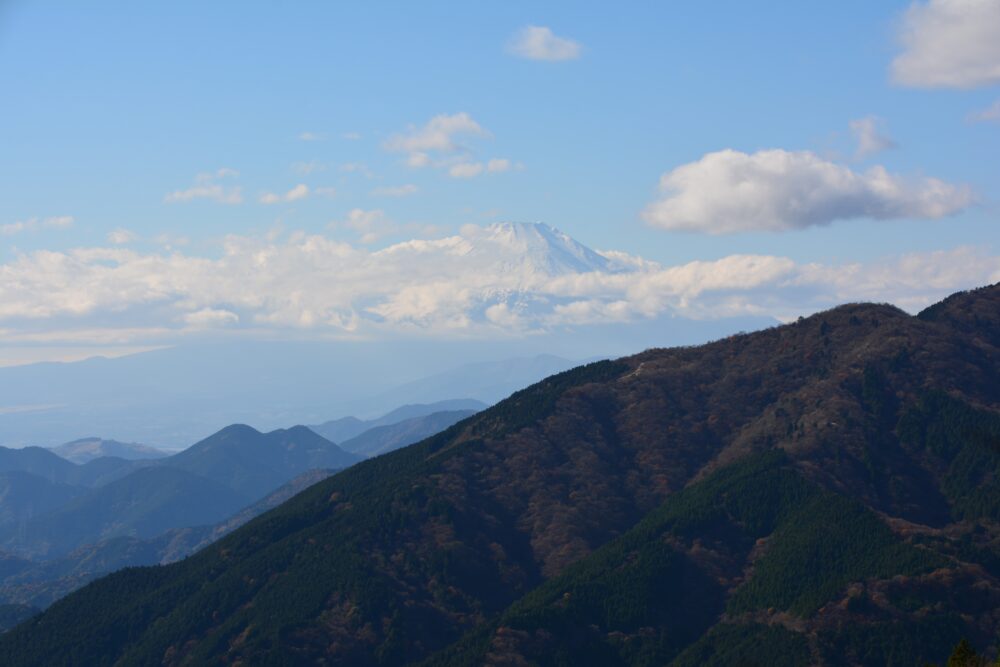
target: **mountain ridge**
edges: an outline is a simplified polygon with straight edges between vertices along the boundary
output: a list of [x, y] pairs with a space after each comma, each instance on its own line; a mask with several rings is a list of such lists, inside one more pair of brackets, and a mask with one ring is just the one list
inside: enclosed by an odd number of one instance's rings
[[[754, 647], [756, 626], [787, 616], [802, 619], [785, 627], [793, 643], [826, 664], [878, 664], [923, 619], [945, 653], [963, 632], [981, 642], [999, 629], [987, 602], [998, 597], [996, 507], [1000, 446], [1000, 289], [993, 286], [943, 302], [931, 317], [913, 317], [885, 305], [851, 304], [779, 327], [687, 348], [655, 349], [614, 361], [597, 362], [554, 375], [418, 444], [358, 464], [307, 490], [186, 560], [167, 567], [124, 571], [95, 582], [0, 638], [0, 657], [11, 664], [59, 663], [82, 646], [93, 660], [195, 664], [200, 662], [315, 659], [332, 664], [391, 665], [429, 658], [490, 623], [545, 582], [556, 582], [668, 503], [769, 452], [784, 452], [780, 485], [737, 484], [727, 514], [714, 515], [696, 502], [682, 502], [675, 548], [702, 573], [735, 571], [723, 593], [735, 615], [696, 638], [656, 645], [620, 643], [618, 634], [656, 637], [670, 629], [654, 616], [634, 627], [610, 629], [600, 648], [625, 664], [646, 664], [629, 646], [679, 660], [709, 635]], [[796, 511], [795, 492], [762, 504], [761, 495], [783, 488], [817, 488], [816, 509], [847, 502], [859, 518], [830, 531]], [[812, 568], [804, 553], [841, 553], [834, 568]], [[587, 631], [587, 615], [567, 618], [556, 639]], [[933, 556], [933, 570], [906, 564], [913, 550]], [[800, 591], [789, 587], [783, 573], [811, 572]], [[935, 648], [921, 647], [920, 659], [941, 659]], [[739, 516], [755, 517], [751, 534], [739, 526]], [[489, 640], [517, 647], [508, 631]], [[954, 582], [957, 597], [948, 598], [941, 581]], [[102, 612], [81, 625], [87, 607]], [[774, 520], [797, 515], [792, 525]], [[755, 538], [775, 548], [755, 548]], [[834, 548], [815, 549], [826, 538]]]

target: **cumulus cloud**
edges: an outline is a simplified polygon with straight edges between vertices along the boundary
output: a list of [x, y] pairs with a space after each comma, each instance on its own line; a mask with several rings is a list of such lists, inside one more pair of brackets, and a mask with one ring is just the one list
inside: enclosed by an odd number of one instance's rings
[[574, 60], [580, 57], [583, 48], [578, 42], [555, 35], [549, 27], [529, 25], [519, 30], [508, 43], [507, 50], [511, 54], [525, 59], [547, 61], [561, 61]]
[[[374, 251], [322, 236], [296, 233], [283, 237], [228, 236], [219, 255], [201, 256], [178, 251], [140, 253], [126, 248], [81, 248], [64, 252], [42, 251], [25, 253], [0, 266], [0, 328], [21, 340], [85, 340], [120, 343], [162, 341], [189, 331], [221, 327], [264, 330], [309, 330], [321, 335], [494, 335], [549, 330], [578, 324], [620, 322], [667, 316], [707, 319], [740, 315], [770, 315], [785, 319], [851, 300], [891, 301], [913, 312], [955, 290], [1000, 281], [1000, 257], [970, 247], [882, 258], [868, 263], [801, 263], [776, 255], [739, 255], [667, 266], [619, 253], [605, 253], [603, 259], [551, 230], [542, 236], [558, 244], [558, 252], [540, 257], [529, 230], [499, 226], [464, 228], [459, 235], [405, 241]], [[357, 210], [344, 221], [364, 234], [386, 223], [384, 212]], [[69, 334], [53, 329], [67, 320], [74, 325]]]
[[263, 193], [259, 198], [260, 203], [267, 204], [287, 203], [297, 201], [305, 198], [309, 195], [310, 191], [307, 185], [303, 184], [298, 184], [284, 194], [270, 193], [272, 192]]
[[411, 168], [432, 168], [440, 170], [457, 179], [471, 179], [485, 173], [499, 173], [523, 167], [520, 163], [516, 164], [506, 158], [494, 158], [484, 161], [478, 157], [471, 146], [461, 142], [461, 138], [485, 138], [493, 136], [468, 114], [463, 113], [437, 115], [421, 127], [411, 126], [406, 132], [394, 135], [382, 144], [387, 151], [405, 154], [404, 163]]
[[37, 218], [38, 217], [16, 221], [12, 223], [0, 224], [0, 236], [12, 236], [23, 232], [34, 231], [41, 229], [66, 228], [71, 227], [75, 219], [71, 216], [53, 216], [55, 217]]
[[396, 186], [384, 186], [373, 189], [370, 194], [374, 196], [385, 197], [404, 197], [416, 194], [420, 190], [415, 184], [404, 184]]
[[931, 0], [912, 4], [902, 18], [899, 35], [902, 51], [892, 62], [891, 72], [894, 82], [906, 86], [928, 88], [969, 88], [1000, 84], [1000, 3], [995, 0]]
[[879, 118], [872, 116], [850, 121], [849, 127], [857, 143], [855, 156], [860, 159], [897, 147], [896, 142], [884, 134], [884, 122]]
[[225, 186], [221, 181], [238, 178], [239, 173], [235, 170], [228, 168], [222, 168], [216, 171], [198, 174], [192, 187], [181, 190], [177, 190], [167, 194], [164, 198], [164, 203], [184, 203], [199, 199], [206, 199], [224, 204], [240, 204], [243, 200], [241, 187], [237, 186]]
[[644, 209], [643, 217], [651, 225], [670, 230], [725, 234], [753, 231], [783, 231], [831, 224], [835, 221], [858, 218], [890, 219], [905, 218], [941, 218], [961, 211], [973, 202], [970, 188], [927, 177], [907, 178], [891, 174], [878, 165], [862, 172], [827, 161], [808, 151], [792, 152], [774, 148], [749, 154], [733, 150], [725, 150], [707, 154], [697, 161], [680, 166], [662, 175], [659, 185], [662, 197]]

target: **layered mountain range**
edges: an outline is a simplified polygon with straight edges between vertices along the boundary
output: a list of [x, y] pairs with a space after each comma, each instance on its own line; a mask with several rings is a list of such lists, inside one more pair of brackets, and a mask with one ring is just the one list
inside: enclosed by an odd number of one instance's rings
[[595, 362], [548, 378], [420, 443], [358, 464], [313, 486], [179, 563], [114, 573], [61, 600], [0, 638], [0, 662], [7, 664], [134, 664], [519, 665], [919, 664], [942, 660], [961, 636], [996, 654], [1000, 595], [1000, 286], [954, 295], [914, 317], [888, 305], [850, 304], [797, 322], [696, 347], [651, 350], [614, 361]]
[[[417, 442], [486, 406], [473, 400], [452, 400], [439, 403], [406, 405], [372, 421], [347, 418], [333, 422], [347, 438], [342, 448], [303, 426], [263, 433], [244, 425], [231, 425], [179, 453], [150, 460], [142, 446], [111, 444], [117, 451], [135, 456], [132, 460], [108, 456], [91, 459], [87, 456], [111, 441], [94, 438], [76, 441], [52, 450], [31, 447], [18, 450], [0, 448], [0, 602], [41, 608], [94, 578], [122, 567], [172, 562], [197, 550], [325, 477], [364, 458]], [[67, 455], [85, 455], [86, 463], [75, 464], [53, 454], [55, 450]]]

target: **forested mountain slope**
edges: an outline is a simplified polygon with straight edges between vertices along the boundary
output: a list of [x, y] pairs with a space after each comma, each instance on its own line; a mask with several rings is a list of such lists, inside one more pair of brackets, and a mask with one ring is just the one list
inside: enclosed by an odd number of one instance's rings
[[[93, 583], [0, 638], [2, 664], [202, 664], [206, 663], [372, 665], [431, 660], [440, 664], [665, 664], [730, 664], [733, 654], [769, 665], [775, 651], [789, 664], [874, 664], [941, 659], [962, 634], [985, 648], [996, 641], [1000, 603], [1000, 289], [996, 286], [952, 297], [914, 318], [888, 305], [847, 305], [785, 326], [692, 348], [658, 349], [616, 361], [591, 364], [549, 378], [419, 444], [364, 462], [312, 487], [197, 554], [172, 566], [125, 570]], [[593, 648], [571, 662], [581, 644]]]

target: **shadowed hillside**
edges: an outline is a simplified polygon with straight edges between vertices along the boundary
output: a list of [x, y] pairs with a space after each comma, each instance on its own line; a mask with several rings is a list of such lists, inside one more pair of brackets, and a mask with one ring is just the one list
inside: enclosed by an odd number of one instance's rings
[[981, 647], [996, 642], [1000, 601], [1000, 287], [952, 296], [914, 318], [888, 305], [851, 304], [788, 325], [699, 347], [651, 350], [627, 359], [590, 364], [549, 378], [419, 444], [361, 463], [320, 483], [190, 558], [167, 567], [127, 569], [91, 584], [0, 638], [0, 662], [7, 664], [271, 664], [390, 665], [429, 659], [435, 664], [731, 664], [734, 656], [766, 664], [878, 664], [941, 661], [963, 635]]

